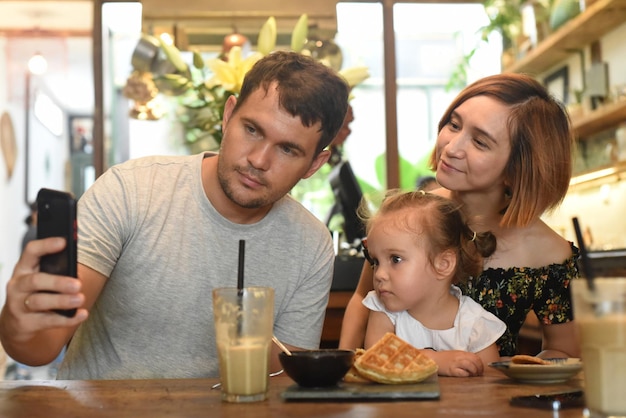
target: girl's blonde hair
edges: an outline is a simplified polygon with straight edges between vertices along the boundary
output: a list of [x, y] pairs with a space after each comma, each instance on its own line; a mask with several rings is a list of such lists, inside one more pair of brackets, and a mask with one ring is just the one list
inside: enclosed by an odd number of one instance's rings
[[470, 276], [477, 277], [483, 270], [483, 259], [494, 253], [496, 246], [496, 237], [490, 232], [474, 233], [464, 221], [459, 206], [451, 200], [440, 196], [422, 191], [404, 192], [396, 189], [388, 192], [379, 209], [376, 213], [370, 214], [366, 205], [361, 205], [359, 214], [366, 224], [366, 233], [369, 233], [378, 220], [392, 214], [394, 221], [400, 224], [409, 232], [415, 234], [416, 238], [423, 237], [422, 242], [426, 243], [426, 250], [430, 262], [433, 267], [436, 256], [447, 250], [451, 250], [455, 253], [457, 261], [456, 268], [452, 282], [457, 283], [465, 280]]

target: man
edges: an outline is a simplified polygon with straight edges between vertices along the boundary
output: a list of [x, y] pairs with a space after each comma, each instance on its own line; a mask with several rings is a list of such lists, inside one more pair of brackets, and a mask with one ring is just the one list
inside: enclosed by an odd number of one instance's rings
[[[218, 376], [218, 365], [213, 324], [211, 290], [216, 287], [237, 286], [238, 240], [246, 240], [245, 286], [267, 286], [275, 288], [275, 335], [293, 349], [318, 347], [331, 282], [334, 257], [329, 230], [287, 194], [300, 179], [310, 177], [330, 157], [327, 148], [341, 126], [347, 109], [348, 86], [336, 73], [312, 59], [292, 52], [276, 52], [260, 60], [248, 73], [239, 97], [229, 97], [224, 111], [221, 153], [178, 157], [148, 157], [123, 163], [107, 171], [79, 201], [79, 231], [78, 280], [38, 273], [39, 256], [60, 250], [64, 241], [53, 239], [33, 241], [23, 254], [7, 287], [7, 301], [0, 317], [0, 338], [8, 353], [17, 360], [33, 365], [49, 363], [70, 342], [58, 379], [172, 378]], [[49, 310], [79, 308], [74, 318], [66, 318]], [[272, 367], [278, 370], [277, 348], [273, 346]]]

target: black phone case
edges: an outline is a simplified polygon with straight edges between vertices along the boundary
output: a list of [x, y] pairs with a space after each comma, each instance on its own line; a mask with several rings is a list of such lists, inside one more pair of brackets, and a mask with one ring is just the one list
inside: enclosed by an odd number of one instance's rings
[[[77, 234], [76, 211], [76, 201], [71, 193], [43, 188], [38, 192], [37, 199], [38, 214], [37, 225], [37, 238], [58, 237], [64, 237], [68, 243], [62, 252], [43, 256], [40, 261], [40, 271], [53, 274], [77, 277]], [[70, 310], [54, 310], [59, 314], [69, 317], [74, 317], [76, 309]]]
[[584, 398], [584, 392], [581, 390], [573, 390], [564, 392], [540, 394], [513, 397], [510, 401], [510, 405], [517, 406], [554, 410], [577, 407], [581, 407], [585, 405]]

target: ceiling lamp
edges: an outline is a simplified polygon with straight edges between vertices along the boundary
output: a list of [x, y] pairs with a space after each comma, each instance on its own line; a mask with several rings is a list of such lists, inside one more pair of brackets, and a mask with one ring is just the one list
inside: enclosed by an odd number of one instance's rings
[[245, 35], [238, 33], [236, 28], [233, 26], [233, 33], [225, 36], [223, 41], [222, 54], [227, 55], [231, 48], [236, 46], [244, 49], [249, 48], [250, 44], [249, 39]]
[[48, 66], [47, 61], [38, 51], [29, 59], [28, 64], [28, 69], [32, 74], [36, 75], [40, 75], [46, 72]]

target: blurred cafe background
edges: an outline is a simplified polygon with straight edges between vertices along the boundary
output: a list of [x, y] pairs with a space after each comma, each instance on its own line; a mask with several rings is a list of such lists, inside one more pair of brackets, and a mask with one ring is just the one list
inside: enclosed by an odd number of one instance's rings
[[[220, 106], [209, 101], [189, 106], [188, 94], [195, 87], [155, 84], [156, 79], [176, 75], [177, 69], [161, 45], [172, 45], [190, 66], [195, 51], [205, 60], [225, 58], [232, 45], [240, 46], [244, 55], [257, 49], [259, 33], [271, 17], [276, 27], [276, 49], [289, 49], [295, 25], [306, 14], [306, 52], [340, 70], [358, 68], [368, 73], [352, 88], [350, 134], [335, 149], [335, 159], [312, 178], [301, 182], [291, 193], [326, 224], [336, 240], [337, 270], [323, 338], [327, 346], [337, 341], [343, 308], [356, 282], [362, 263], [353, 231], [349, 231], [351, 208], [362, 195], [375, 207], [385, 189], [399, 187], [410, 190], [431, 174], [425, 163], [435, 141], [438, 119], [459, 89], [481, 77], [501, 72], [531, 73], [568, 107], [577, 140], [575, 168], [569, 192], [561, 208], [544, 219], [568, 240], [576, 241], [571, 218], [579, 217], [589, 250], [613, 253], [626, 247], [626, 74], [626, 0], [361, 1], [200, 0], [123, 2], [117, 1], [0, 1], [0, 303], [4, 303], [4, 287], [19, 256], [30, 205], [41, 187], [69, 190], [79, 197], [108, 166], [148, 154], [187, 154], [216, 148], [215, 135], [191, 123], [198, 115]], [[206, 70], [196, 74], [201, 83], [216, 75]], [[529, 324], [529, 340], [534, 338]]]

